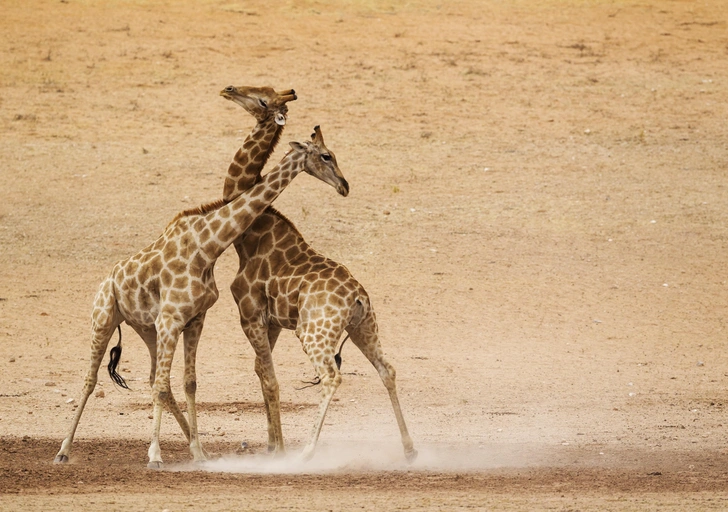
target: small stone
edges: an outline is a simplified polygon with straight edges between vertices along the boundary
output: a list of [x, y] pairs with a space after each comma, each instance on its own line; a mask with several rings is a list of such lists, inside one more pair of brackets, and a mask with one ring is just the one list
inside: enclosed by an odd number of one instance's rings
[[704, 362], [700, 361], [698, 361], [697, 364], [697, 366], [701, 367], [704, 366]]
[[74, 398], [70, 398], [66, 400], [66, 403], [69, 404], [74, 402]]
[[390, 215], [391, 212], [388, 210], [384, 210], [383, 213], [385, 215]]
[[105, 397], [105, 393], [104, 390], [100, 390], [96, 392], [95, 395], [96, 398], [103, 398]]
[[12, 363], [16, 361], [17, 360], [13, 357], [9, 359], [9, 362]]
[[55, 387], [56, 385], [56, 383], [52, 381], [48, 381], [43, 384], [47, 387]]

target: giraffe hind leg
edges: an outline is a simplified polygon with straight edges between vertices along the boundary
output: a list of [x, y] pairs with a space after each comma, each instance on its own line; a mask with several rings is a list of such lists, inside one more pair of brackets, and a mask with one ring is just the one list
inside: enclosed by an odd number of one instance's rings
[[358, 326], [347, 328], [352, 341], [372, 364], [379, 374], [381, 379], [389, 394], [394, 413], [397, 421], [406, 458], [409, 462], [413, 462], [417, 456], [417, 452], [414, 448], [413, 442], [410, 436], [403, 416], [397, 394], [395, 381], [396, 377], [396, 371], [385, 359], [378, 336], [378, 328], [373, 313], [369, 312]]
[[338, 335], [330, 339], [315, 330], [308, 331], [304, 328], [296, 332], [320, 379], [321, 393], [317, 419], [312, 430], [308, 441], [301, 454], [302, 460], [310, 460], [313, 456], [329, 405], [336, 391], [341, 383], [341, 375], [335, 361], [335, 352], [336, 341], [340, 336]]
[[110, 340], [121, 321], [116, 310], [116, 303], [113, 293], [113, 284], [110, 277], [101, 286], [95, 298], [92, 319], [91, 361], [82, 392], [72, 423], [59, 451], [54, 459], [54, 463], [68, 463], [72, 445], [76, 430], [88, 399], [95, 387], [98, 379], [98, 372]]

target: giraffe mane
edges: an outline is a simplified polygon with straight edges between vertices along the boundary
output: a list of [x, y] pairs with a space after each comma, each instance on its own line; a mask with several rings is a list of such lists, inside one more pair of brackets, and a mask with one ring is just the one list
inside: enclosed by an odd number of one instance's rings
[[290, 219], [289, 219], [283, 214], [278, 210], [271, 206], [269, 206], [266, 211], [276, 216], [281, 220], [288, 224], [288, 225], [299, 237], [303, 238], [303, 236]]
[[282, 127], [278, 127], [275, 132], [270, 144], [268, 151], [263, 156], [263, 165], [261, 166], [261, 170], [263, 168], [274, 151], [281, 138], [283, 130]]
[[[181, 218], [194, 215], [204, 215], [212, 211], [216, 210], [230, 202], [222, 199], [219, 199], [212, 202], [204, 204], [194, 208], [184, 210], [176, 215], [168, 225], [168, 226], [172, 224]], [[233, 198], [231, 201], [235, 199]]]

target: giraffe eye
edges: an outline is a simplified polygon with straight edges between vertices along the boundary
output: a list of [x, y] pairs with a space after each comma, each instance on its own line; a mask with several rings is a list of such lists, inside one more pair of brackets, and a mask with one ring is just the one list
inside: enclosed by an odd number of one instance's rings
[[330, 162], [331, 160], [331, 156], [328, 154], [321, 154], [321, 159], [326, 162]]
[[235, 89], [233, 86], [229, 86], [225, 88], [225, 91], [228, 92], [234, 92], [234, 88]]
[[267, 104], [263, 99], [259, 99], [259, 103], [263, 108], [267, 108], [268, 105]]

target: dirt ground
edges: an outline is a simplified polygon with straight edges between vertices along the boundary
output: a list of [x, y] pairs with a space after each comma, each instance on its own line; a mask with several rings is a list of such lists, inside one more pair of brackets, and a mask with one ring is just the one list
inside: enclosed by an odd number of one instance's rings
[[[3, 4], [0, 29], [0, 504], [2, 510], [468, 510], [725, 510], [728, 506], [726, 307], [728, 303], [728, 7], [724, 1], [430, 1], [397, 2], [376, 0], [263, 2], [210, 0], [199, 2], [28, 0]], [[275, 203], [319, 251], [347, 265], [372, 296], [386, 353], [397, 370], [401, 402], [420, 458], [407, 466], [386, 392], [375, 371], [352, 345], [344, 349], [344, 380], [330, 408], [316, 457], [307, 465], [296, 461], [317, 412], [318, 389], [297, 390], [313, 372], [294, 335], [284, 331], [274, 353], [283, 406], [283, 428], [291, 458], [273, 462], [264, 455], [265, 416], [251, 348], [241, 331], [228, 287], [238, 266], [234, 251], [225, 252], [215, 270], [222, 297], [209, 313], [198, 354], [199, 420], [203, 443], [214, 458], [194, 467], [176, 422], [165, 414], [162, 431], [163, 472], [145, 469], [151, 430], [148, 352], [128, 326], [121, 369], [133, 390], [115, 389], [105, 372], [81, 420], [70, 465], [51, 463], [68, 428], [88, 366], [90, 306], [98, 285], [116, 262], [152, 242], [178, 211], [219, 198], [228, 163], [255, 121], [217, 93], [228, 84], [296, 88], [299, 99], [290, 105], [289, 122], [272, 163], [279, 160], [288, 141], [306, 139], [318, 123], [352, 188], [347, 199], [306, 175], [297, 178]], [[173, 369], [173, 390], [182, 397], [180, 356]]]

